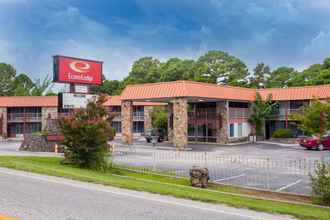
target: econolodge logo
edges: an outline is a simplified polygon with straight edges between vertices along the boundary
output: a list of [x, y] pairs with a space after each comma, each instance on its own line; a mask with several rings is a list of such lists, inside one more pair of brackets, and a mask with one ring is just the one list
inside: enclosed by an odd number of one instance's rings
[[87, 63], [82, 61], [74, 61], [70, 63], [69, 66], [73, 71], [80, 73], [84, 73], [88, 72], [88, 71], [90, 68], [91, 67], [90, 64]]

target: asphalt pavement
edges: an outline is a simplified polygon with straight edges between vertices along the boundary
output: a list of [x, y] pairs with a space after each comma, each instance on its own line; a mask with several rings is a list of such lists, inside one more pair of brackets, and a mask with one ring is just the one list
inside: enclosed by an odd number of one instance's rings
[[251, 210], [234, 208], [223, 205], [208, 204], [194, 201], [179, 199], [171, 197], [110, 187], [94, 184], [74, 181], [56, 177], [47, 176], [2, 168], [0, 168], [0, 214], [3, 214], [17, 217], [23, 220], [59, 220], [63, 219], [70, 220], [89, 220], [93, 219], [102, 220], [142, 220], [155, 219], [159, 220], [172, 219], [188, 220], [209, 219], [242, 220], [252, 220], [256, 219], [269, 220], [294, 219], [288, 216], [275, 215], [257, 212]]

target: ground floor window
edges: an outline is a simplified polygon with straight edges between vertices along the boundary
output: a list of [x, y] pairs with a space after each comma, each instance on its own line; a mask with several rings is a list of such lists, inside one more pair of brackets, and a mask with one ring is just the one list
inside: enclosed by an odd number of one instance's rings
[[230, 124], [230, 130], [229, 128], [230, 132], [229, 133], [230, 137], [234, 137], [234, 124]]
[[8, 135], [11, 137], [15, 137], [16, 135], [27, 134], [38, 132], [42, 131], [41, 130], [41, 122], [31, 122], [27, 123], [12, 123], [8, 124]]
[[243, 127], [242, 123], [238, 123], [238, 137], [242, 137], [243, 135]]
[[133, 124], [133, 133], [143, 133], [144, 131], [144, 121], [134, 121]]
[[112, 122], [112, 126], [116, 131], [116, 133], [121, 133], [121, 122], [119, 121], [114, 121]]
[[250, 127], [248, 123], [249, 122], [242, 121], [244, 122], [230, 122], [228, 130], [229, 128], [228, 134], [230, 138], [236, 138], [247, 137], [250, 133]]

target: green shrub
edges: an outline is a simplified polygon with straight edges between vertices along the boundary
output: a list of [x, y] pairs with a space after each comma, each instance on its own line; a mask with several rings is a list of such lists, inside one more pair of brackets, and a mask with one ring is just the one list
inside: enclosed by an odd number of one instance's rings
[[319, 204], [324, 205], [330, 206], [330, 164], [326, 164], [322, 163], [317, 166], [314, 176], [310, 175], [312, 182], [312, 197], [315, 203]]
[[290, 129], [282, 128], [277, 130], [273, 133], [272, 137], [275, 138], [292, 138], [294, 135], [292, 130]]
[[106, 159], [108, 151], [108, 142], [109, 134], [112, 134], [111, 122], [111, 118], [102, 104], [106, 101], [105, 97], [101, 96], [96, 102], [90, 102], [85, 109], [81, 109], [72, 116], [68, 118], [61, 119], [59, 122], [60, 131], [64, 136], [64, 140], [62, 144], [65, 145], [65, 158], [64, 163], [70, 163], [82, 167], [103, 170], [107, 167]]
[[116, 129], [115, 128], [111, 128], [108, 140], [113, 140], [116, 135]]

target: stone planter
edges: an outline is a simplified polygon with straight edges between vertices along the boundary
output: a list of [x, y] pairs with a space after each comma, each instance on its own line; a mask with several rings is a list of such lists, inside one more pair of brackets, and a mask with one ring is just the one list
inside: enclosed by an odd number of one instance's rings
[[21, 151], [41, 152], [55, 152], [55, 147], [56, 143], [58, 145], [58, 149], [57, 149], [59, 153], [63, 152], [63, 148], [58, 143], [58, 141], [54, 140], [49, 140], [48, 141], [47, 136], [35, 135], [30, 134], [26, 134], [25, 136], [24, 134], [24, 140], [21, 145], [19, 149]]
[[193, 166], [190, 170], [190, 178], [191, 186], [195, 187], [206, 188], [208, 187], [209, 173], [208, 169], [206, 168], [199, 167], [197, 166]]

